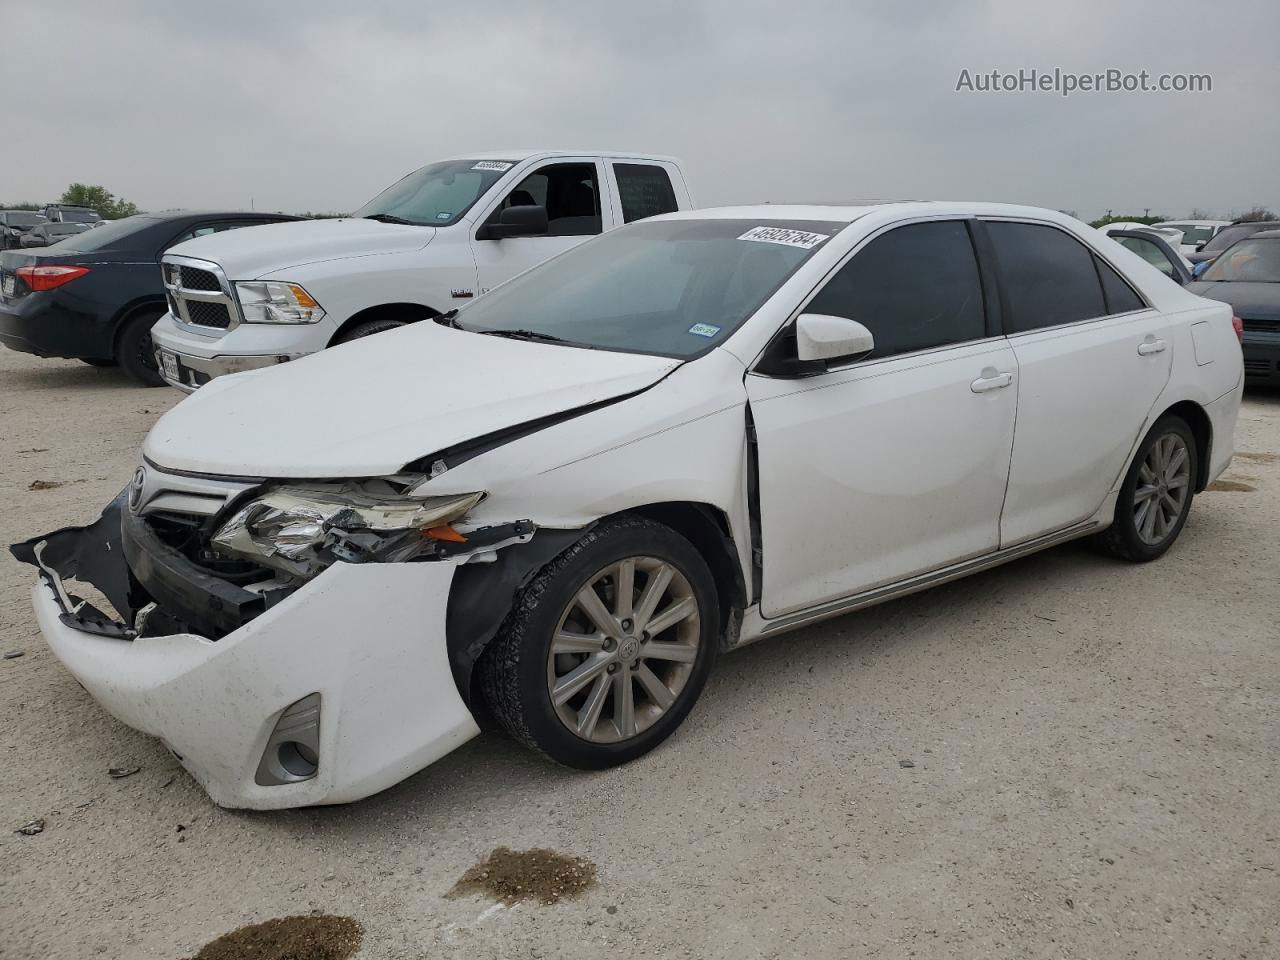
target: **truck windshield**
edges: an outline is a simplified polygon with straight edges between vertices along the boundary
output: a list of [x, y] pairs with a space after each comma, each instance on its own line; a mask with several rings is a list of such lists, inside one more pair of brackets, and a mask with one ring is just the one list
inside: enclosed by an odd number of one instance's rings
[[497, 288], [459, 311], [455, 324], [465, 330], [542, 341], [561, 341], [570, 345], [689, 359], [705, 352], [728, 337], [821, 246], [846, 225], [838, 222], [719, 219], [682, 219], [637, 222], [590, 240]]
[[100, 215], [95, 211], [84, 208], [62, 208], [60, 215], [63, 222], [88, 223], [92, 223], [102, 219]]
[[385, 190], [354, 213], [352, 217], [377, 219], [416, 225], [447, 226], [458, 221], [492, 185], [515, 165], [513, 160], [468, 159], [436, 163], [415, 171]]

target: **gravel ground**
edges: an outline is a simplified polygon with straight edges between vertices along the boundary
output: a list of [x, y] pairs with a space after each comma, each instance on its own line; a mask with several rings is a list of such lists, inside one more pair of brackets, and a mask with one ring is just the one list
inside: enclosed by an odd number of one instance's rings
[[[1177, 547], [1156, 565], [1124, 566], [1070, 545], [939, 589], [757, 645], [723, 659], [694, 714], [667, 745], [627, 768], [587, 775], [553, 767], [490, 733], [401, 785], [355, 806], [263, 814], [219, 810], [157, 744], [108, 718], [61, 668], [39, 637], [29, 606], [30, 569], [0, 559], [0, 650], [24, 653], [0, 665], [0, 956], [7, 958], [179, 958], [243, 924], [310, 911], [354, 917], [366, 930], [359, 958], [679, 956], [702, 957], [1274, 957], [1280, 955], [1280, 451], [1280, 394], [1250, 395], [1241, 414], [1232, 489], [1202, 494]], [[91, 519], [130, 476], [143, 433], [179, 396], [130, 386], [118, 372], [0, 352], [0, 481], [5, 497], [0, 542]], [[467, 870], [499, 847], [545, 847], [595, 863], [599, 881], [577, 899], [505, 908], [475, 897], [444, 897]], [[13, 832], [36, 817], [47, 824], [38, 836]], [[137, 766], [139, 773], [113, 780], [107, 769]]]

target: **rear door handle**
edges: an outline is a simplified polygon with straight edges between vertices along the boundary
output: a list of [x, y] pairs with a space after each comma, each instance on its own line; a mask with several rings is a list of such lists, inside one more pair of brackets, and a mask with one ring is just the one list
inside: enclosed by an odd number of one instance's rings
[[1167, 344], [1165, 340], [1148, 336], [1143, 342], [1138, 345], [1137, 350], [1138, 354], [1144, 356], [1157, 354], [1166, 350]]
[[971, 383], [971, 390], [975, 393], [984, 393], [1010, 386], [1013, 380], [1013, 374], [1009, 372], [999, 372], [992, 368], [987, 368], [982, 371], [982, 375]]

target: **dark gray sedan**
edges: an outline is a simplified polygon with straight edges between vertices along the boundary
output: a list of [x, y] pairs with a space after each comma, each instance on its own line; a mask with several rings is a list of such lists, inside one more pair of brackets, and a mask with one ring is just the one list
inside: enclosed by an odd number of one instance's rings
[[82, 233], [89, 229], [91, 225], [87, 223], [69, 222], [47, 222], [36, 225], [21, 236], [19, 241], [21, 248], [43, 247], [51, 245], [67, 237]]
[[1280, 229], [1256, 233], [1238, 242], [1219, 255], [1198, 281], [1187, 286], [1191, 292], [1230, 304], [1243, 326], [1244, 369], [1247, 382], [1260, 385], [1280, 386]]

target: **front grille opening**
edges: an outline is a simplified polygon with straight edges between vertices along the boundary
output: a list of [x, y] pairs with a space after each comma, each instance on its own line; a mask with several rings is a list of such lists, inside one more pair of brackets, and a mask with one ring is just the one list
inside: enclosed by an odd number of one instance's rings
[[181, 287], [186, 289], [211, 292], [221, 292], [221, 286], [216, 275], [209, 271], [184, 265], [179, 265], [179, 282]]
[[193, 324], [224, 329], [230, 326], [230, 314], [226, 304], [192, 300], [185, 300], [189, 321]]
[[267, 568], [246, 560], [224, 557], [212, 551], [208, 546], [209, 534], [202, 522], [208, 518], [172, 513], [156, 513], [146, 518], [147, 524], [161, 541], [181, 554], [188, 560], [206, 572], [232, 583], [242, 586], [272, 578], [273, 572]]

